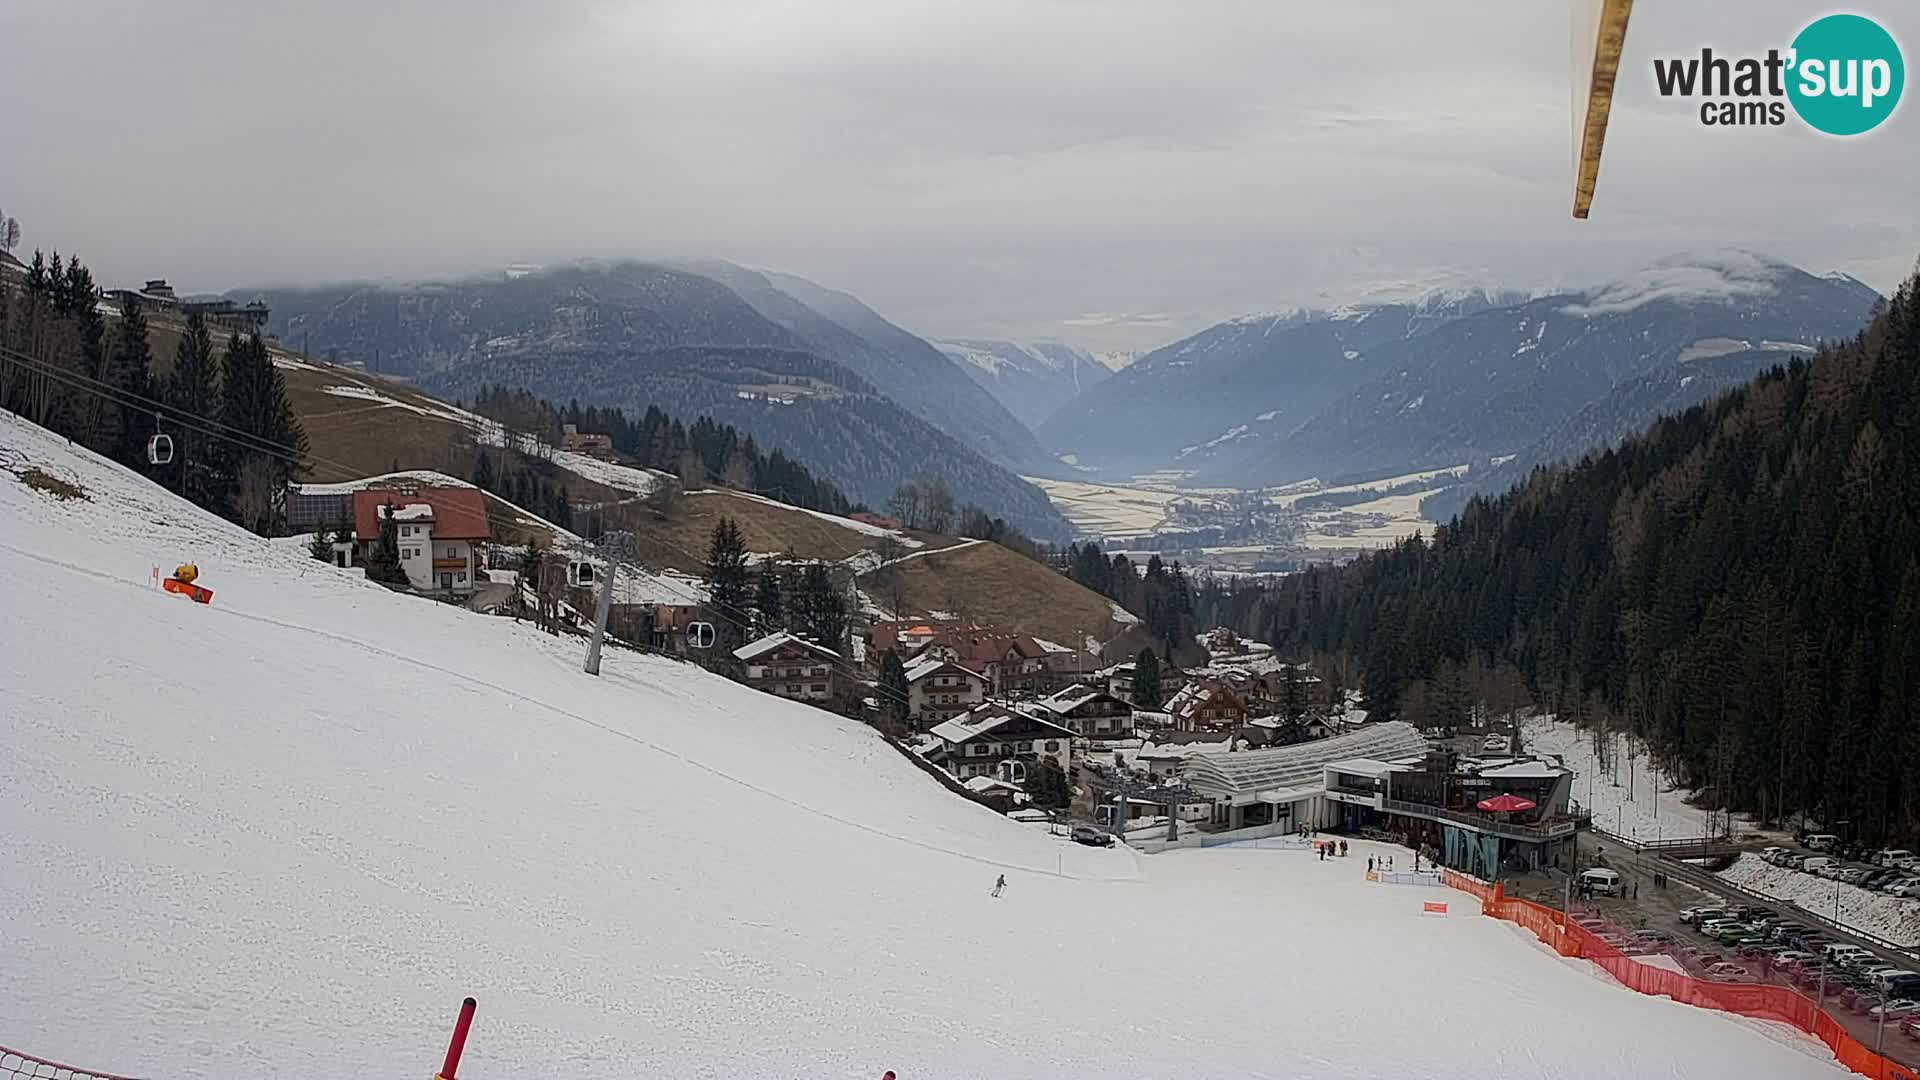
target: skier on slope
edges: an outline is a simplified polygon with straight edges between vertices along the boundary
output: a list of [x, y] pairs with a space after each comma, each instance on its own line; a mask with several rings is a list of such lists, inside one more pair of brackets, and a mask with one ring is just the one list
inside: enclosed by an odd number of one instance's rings
[[1000, 874], [990, 895], [996, 898], [1000, 896], [1006, 885], [1006, 879], [1004, 874]]

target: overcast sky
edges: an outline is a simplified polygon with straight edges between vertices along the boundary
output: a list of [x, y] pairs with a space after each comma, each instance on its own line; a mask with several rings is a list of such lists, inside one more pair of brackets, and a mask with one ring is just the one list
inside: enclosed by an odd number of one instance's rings
[[[1676, 251], [1742, 246], [1891, 288], [1920, 256], [1920, 106], [1910, 99], [1877, 134], [1841, 142], [1798, 127], [1715, 130], [1652, 92], [1652, 56], [1781, 46], [1828, 4], [1757, 0], [1637, 5], [1592, 221], [1572, 222], [1568, 4], [1535, 0], [1496, 3], [1054, 0], [776, 0], [168, 2], [5, 0], [0, 18], [0, 206], [22, 221], [26, 244], [78, 252], [111, 285], [163, 274], [189, 290], [351, 278], [410, 279], [582, 256], [714, 256], [796, 273], [854, 292], [903, 325], [925, 334], [1060, 338], [1100, 349], [1150, 348], [1227, 316], [1458, 281], [1525, 287], [1590, 282]], [[1882, 0], [1850, 9], [1881, 18], [1917, 59], [1920, 5]]]

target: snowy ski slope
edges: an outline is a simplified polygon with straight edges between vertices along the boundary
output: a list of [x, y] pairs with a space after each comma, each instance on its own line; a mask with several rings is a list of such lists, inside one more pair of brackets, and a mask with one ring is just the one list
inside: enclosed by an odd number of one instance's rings
[[[1451, 894], [1453, 917], [1418, 916], [1431, 891], [1364, 884], [1364, 844], [1344, 863], [1279, 850], [1191, 851], [1153, 857], [1075, 847], [951, 797], [860, 726], [748, 691], [674, 662], [613, 653], [598, 681], [580, 674], [577, 643], [388, 592], [232, 528], [87, 453], [0, 413], [0, 931], [0, 1045], [150, 1078], [431, 1076], [460, 997], [482, 1003], [462, 1078], [809, 1077], [1098, 1077], [1841, 1076], [1822, 1047], [1801, 1038], [1624, 991]], [[193, 559], [217, 597], [205, 608], [152, 588], [149, 569]], [[84, 486], [89, 500], [60, 502], [15, 480], [30, 464]]]

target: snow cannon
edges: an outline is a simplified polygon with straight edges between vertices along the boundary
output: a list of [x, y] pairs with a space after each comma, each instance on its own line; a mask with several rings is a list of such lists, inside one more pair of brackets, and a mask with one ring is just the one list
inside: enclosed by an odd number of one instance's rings
[[213, 591], [196, 583], [199, 573], [196, 563], [188, 563], [177, 567], [172, 575], [162, 581], [164, 591], [188, 597], [196, 603], [209, 604], [213, 597]]

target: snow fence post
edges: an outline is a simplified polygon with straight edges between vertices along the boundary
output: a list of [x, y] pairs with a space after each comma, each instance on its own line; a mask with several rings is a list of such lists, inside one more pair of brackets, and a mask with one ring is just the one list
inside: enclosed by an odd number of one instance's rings
[[435, 1080], [454, 1080], [457, 1069], [477, 1006], [476, 999], [467, 996], [462, 1004], [442, 1068], [436, 1075]]

